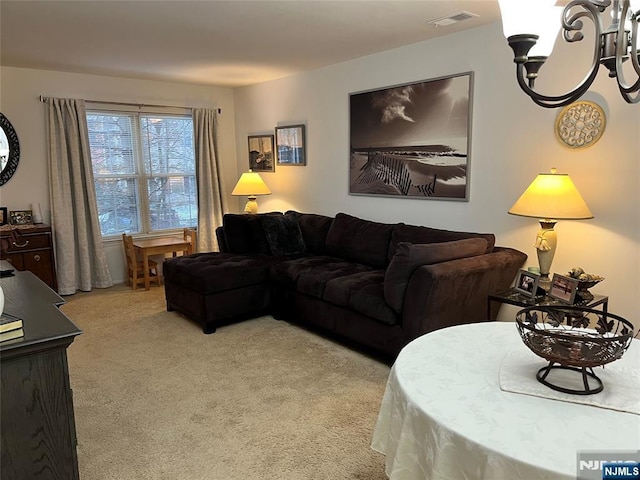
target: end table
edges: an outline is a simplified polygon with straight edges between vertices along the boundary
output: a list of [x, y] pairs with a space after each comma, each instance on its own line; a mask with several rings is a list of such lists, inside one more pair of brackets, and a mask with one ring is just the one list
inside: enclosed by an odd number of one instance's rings
[[[547, 295], [534, 298], [524, 295], [513, 288], [497, 293], [488, 295], [487, 310], [488, 318], [494, 318], [491, 316], [494, 302], [508, 304], [521, 307], [542, 306], [567, 306], [570, 305]], [[593, 308], [600, 305], [605, 314], [608, 310], [608, 304], [609, 296], [594, 294], [592, 299], [575, 302], [573, 306], [581, 306], [589, 308]]]

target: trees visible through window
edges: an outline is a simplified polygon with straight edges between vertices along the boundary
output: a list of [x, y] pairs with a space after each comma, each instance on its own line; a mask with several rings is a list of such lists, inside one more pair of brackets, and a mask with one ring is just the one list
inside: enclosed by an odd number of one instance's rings
[[89, 111], [87, 115], [90, 147], [101, 232], [103, 237], [119, 235], [123, 233], [149, 233], [197, 225], [197, 187], [195, 173], [195, 161], [192, 118], [185, 116], [149, 114], [141, 113]]

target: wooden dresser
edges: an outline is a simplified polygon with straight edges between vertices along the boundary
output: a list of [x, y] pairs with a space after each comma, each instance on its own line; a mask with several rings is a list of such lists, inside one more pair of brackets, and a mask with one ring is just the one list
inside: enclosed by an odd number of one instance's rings
[[81, 332], [57, 307], [65, 301], [31, 272], [23, 271], [0, 279], [5, 298], [4, 312], [23, 319], [24, 337], [0, 342], [0, 406], [1, 438], [0, 479], [5, 480], [77, 480], [79, 476], [76, 448], [77, 443], [72, 396], [67, 361], [67, 348]]
[[[0, 251], [0, 259], [9, 261], [17, 271], [27, 270], [32, 272], [53, 289], [57, 291], [57, 284], [51, 227], [44, 224], [34, 225], [5, 225], [0, 228], [0, 239], [2, 247]], [[15, 238], [11, 238], [11, 231], [15, 231]]]

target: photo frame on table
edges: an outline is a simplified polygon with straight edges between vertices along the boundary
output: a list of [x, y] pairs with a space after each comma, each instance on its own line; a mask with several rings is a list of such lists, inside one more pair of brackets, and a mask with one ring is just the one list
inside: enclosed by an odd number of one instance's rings
[[552, 278], [551, 287], [548, 293], [549, 296], [553, 298], [572, 305], [574, 303], [579, 283], [578, 279], [554, 273]]
[[299, 125], [283, 126], [275, 128], [275, 137], [277, 156], [277, 165], [289, 165], [306, 166], [305, 125], [301, 124]]
[[32, 210], [18, 210], [10, 212], [10, 223], [13, 225], [27, 225], [32, 224]]
[[521, 269], [518, 274], [514, 287], [516, 291], [523, 295], [531, 298], [535, 298], [537, 296], [539, 279], [540, 279], [540, 275]]
[[8, 223], [8, 208], [6, 207], [0, 207], [0, 226], [5, 225]]
[[469, 201], [469, 168], [471, 137], [473, 84], [473, 71], [458, 74], [362, 92], [351, 93], [349, 97], [350, 127], [349, 194], [428, 199]]
[[274, 140], [274, 135], [248, 135], [249, 167], [253, 172], [275, 172], [275, 167]]

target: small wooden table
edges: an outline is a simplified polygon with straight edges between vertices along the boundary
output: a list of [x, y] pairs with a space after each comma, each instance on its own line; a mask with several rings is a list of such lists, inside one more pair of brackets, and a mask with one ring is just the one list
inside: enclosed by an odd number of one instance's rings
[[177, 236], [166, 237], [142, 239], [134, 239], [133, 243], [136, 253], [140, 254], [143, 260], [143, 264], [145, 285], [145, 290], [150, 290], [149, 262], [149, 256], [159, 254], [172, 253], [174, 258], [179, 251], [186, 255], [190, 247], [191, 241]]

